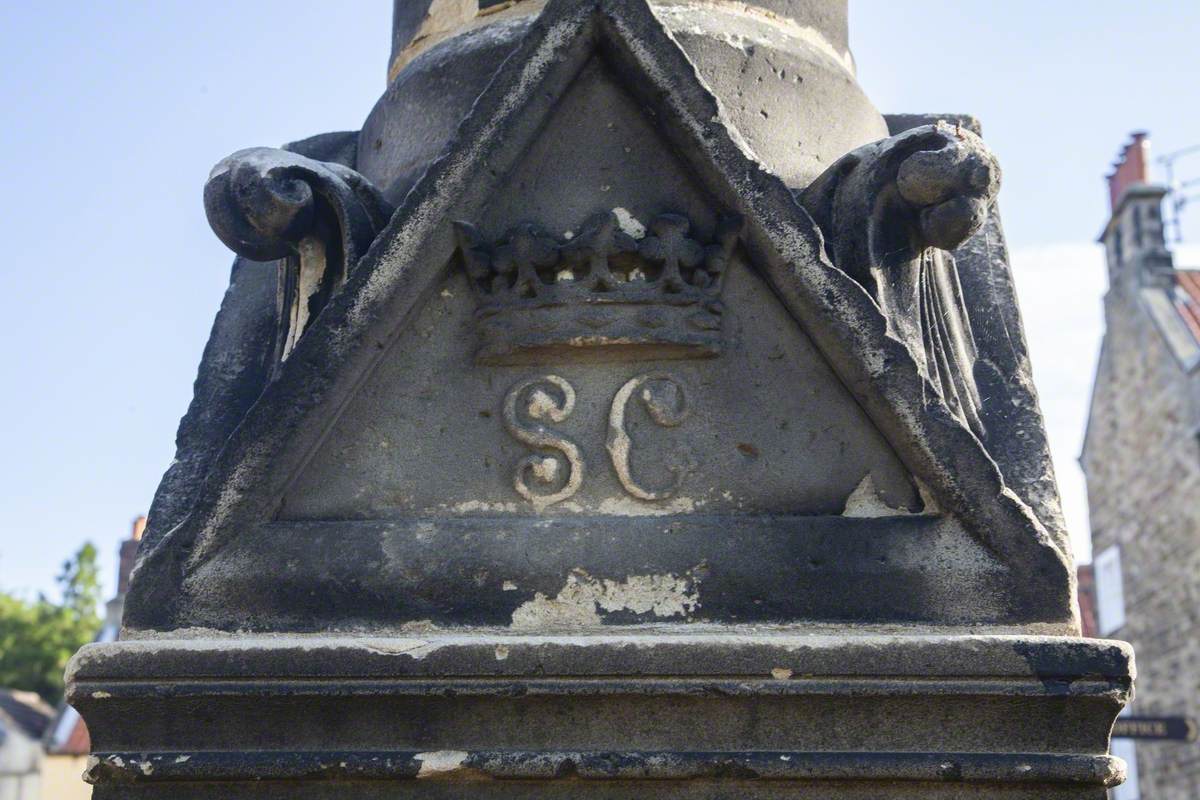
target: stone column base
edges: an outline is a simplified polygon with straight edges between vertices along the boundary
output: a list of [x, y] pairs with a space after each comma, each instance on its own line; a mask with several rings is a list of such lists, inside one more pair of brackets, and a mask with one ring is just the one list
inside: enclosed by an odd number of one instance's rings
[[1098, 800], [1123, 777], [1124, 764], [1106, 753], [1111, 725], [1130, 693], [1133, 655], [1126, 644], [1077, 638], [998, 635], [815, 634], [786, 629], [683, 627], [570, 635], [522, 635], [497, 631], [438, 632], [407, 637], [223, 636], [137, 640], [87, 646], [68, 668], [70, 700], [87, 721], [95, 751], [87, 773], [98, 800], [121, 798], [390, 798], [926, 798], [1086, 798]]

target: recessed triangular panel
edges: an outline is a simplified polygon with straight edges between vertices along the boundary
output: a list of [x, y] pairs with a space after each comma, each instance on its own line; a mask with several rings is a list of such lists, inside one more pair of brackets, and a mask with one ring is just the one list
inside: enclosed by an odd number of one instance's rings
[[[690, 64], [643, 0], [554, 0], [475, 106], [447, 151], [418, 184], [341, 291], [321, 312], [224, 450], [193, 513], [144, 559], [129, 618], [136, 625], [235, 625], [211, 614], [244, 604], [251, 620], [312, 620], [329, 611], [342, 620], [506, 622], [534, 602], [582, 586], [669, 589], [642, 610], [644, 596], [605, 622], [670, 609], [691, 620], [869, 619], [1072, 626], [1069, 567], [1032, 512], [1008, 488], [980, 443], [943, 405], [865, 291], [824, 257], [818, 231], [784, 185], [755, 162]], [[318, 564], [327, 588], [286, 580], [270, 598], [240, 576], [259, 574], [266, 551], [295, 565]], [[630, 509], [665, 509], [673, 514], [610, 526], [601, 516], [629, 519]], [[595, 242], [602, 242], [619, 276], [596, 273]], [[578, 558], [612, 575], [563, 573]], [[437, 553], [449, 545], [471, 555], [449, 565]], [[559, 274], [591, 283], [545, 289]], [[439, 519], [489, 514], [492, 524]], [[922, 515], [903, 511], [919, 506], [915, 484], [929, 500]]]
[[[604, 357], [605, 346], [586, 343], [558, 348], [535, 365], [478, 363], [477, 353], [494, 349], [495, 328], [480, 321], [477, 309], [490, 300], [473, 285], [460, 257], [449, 264], [447, 278], [363, 383], [317, 452], [286, 494], [280, 509], [281, 519], [360, 519], [401, 515], [577, 513], [656, 514], [679, 512], [841, 514], [848, 498], [868, 475], [882, 502], [898, 510], [920, 508], [920, 498], [903, 464], [794, 320], [738, 249], [711, 301], [722, 308], [712, 327], [711, 349], [672, 349], [670, 293], [639, 303], [596, 305], [571, 295], [581, 310], [573, 314], [522, 306], [523, 315], [547, 314], [542, 335], [558, 334], [565, 342], [585, 339], [660, 313], [659, 342]], [[694, 221], [694, 237], [710, 238], [721, 211], [675, 158], [636, 103], [595, 59], [582, 72], [526, 155], [499, 187], [478, 220], [480, 229], [496, 239], [515, 224], [533, 223], [568, 249], [588, 218], [610, 213], [635, 241], [644, 240], [655, 217], [668, 212]], [[530, 446], [504, 415], [507, 394], [525, 383], [555, 393], [549, 375], [565, 381], [576, 395], [572, 412], [546, 429], [580, 449], [573, 464], [559, 445]], [[622, 398], [622, 390], [646, 375], [646, 387], [679, 392], [677, 421], [661, 426], [637, 395]], [[518, 481], [539, 484], [534, 474], [520, 474], [527, 457], [542, 453], [558, 474], [529, 499], [513, 488]], [[628, 451], [617, 459], [606, 444], [614, 414], [621, 416]], [[570, 470], [583, 470], [586, 475], [566, 491]], [[619, 284], [598, 297], [620, 295], [628, 284]], [[559, 284], [588, 279], [559, 275]], [[696, 334], [684, 321], [682, 337]], [[534, 422], [522, 412], [516, 424]], [[614, 318], [589, 319], [591, 311]]]

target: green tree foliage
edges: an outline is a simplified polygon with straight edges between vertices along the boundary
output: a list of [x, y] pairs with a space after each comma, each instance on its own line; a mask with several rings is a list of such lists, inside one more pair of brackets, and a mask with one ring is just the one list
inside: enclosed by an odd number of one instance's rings
[[63, 674], [67, 661], [77, 649], [94, 638], [102, 623], [98, 613], [100, 598], [96, 547], [86, 542], [71, 559], [65, 562], [57, 579], [62, 595], [61, 603], [54, 603], [42, 594], [33, 602], [0, 591], [0, 686], [35, 691], [52, 704], [59, 702], [63, 694]]

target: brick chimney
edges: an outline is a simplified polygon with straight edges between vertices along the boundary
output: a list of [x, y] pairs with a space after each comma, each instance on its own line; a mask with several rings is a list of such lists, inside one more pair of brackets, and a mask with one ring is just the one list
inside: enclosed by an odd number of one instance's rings
[[[146, 527], [147, 518], [143, 515], [139, 515], [132, 520], [130, 538], [121, 542], [118, 553], [119, 557], [117, 592], [107, 604], [105, 630], [101, 634], [102, 640], [107, 641], [115, 639], [121, 624], [124, 600], [129, 587], [131, 573], [135, 564], [138, 547]], [[112, 639], [102, 639], [110, 629], [112, 633]]]
[[1096, 617], [1096, 602], [1094, 572], [1093, 565], [1080, 565], [1077, 570], [1077, 600], [1079, 605], [1081, 626], [1083, 636], [1090, 638], [1098, 637], [1098, 627]]
[[1172, 283], [1173, 263], [1165, 242], [1161, 203], [1167, 192], [1165, 187], [1151, 183], [1149, 171], [1149, 139], [1146, 131], [1133, 132], [1106, 177], [1110, 198], [1111, 217], [1100, 239], [1107, 251], [1110, 286], [1125, 283], [1130, 286], [1150, 285], [1165, 281]]
[[1131, 141], [1125, 145], [1120, 155], [1114, 164], [1110, 173], [1106, 176], [1110, 193], [1110, 209], [1115, 211], [1126, 189], [1133, 185], [1149, 183], [1149, 141], [1147, 132], [1139, 131], [1131, 134]]
[[122, 542], [119, 550], [118, 595], [124, 596], [128, 590], [130, 577], [135, 562], [138, 547], [146, 526], [147, 519], [144, 515], [140, 515], [132, 521], [130, 538]]

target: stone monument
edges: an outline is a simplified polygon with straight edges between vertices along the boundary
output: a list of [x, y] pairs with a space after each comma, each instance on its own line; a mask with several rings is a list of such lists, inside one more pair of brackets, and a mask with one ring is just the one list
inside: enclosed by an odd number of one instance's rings
[[845, 0], [518, 0], [397, 0], [390, 85], [360, 130], [235, 153], [216, 166], [203, 194], [211, 227], [239, 255], [141, 545], [120, 642], [85, 647], [69, 668], [70, 696], [92, 731], [95, 798], [1102, 798], [1123, 772], [1106, 750], [1112, 722], [1131, 692], [1132, 656], [1125, 645], [1079, 639], [1072, 564], [994, 202], [1001, 173], [969, 116], [880, 116], [857, 87], [847, 43]]

